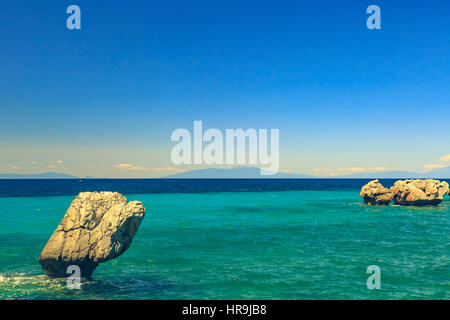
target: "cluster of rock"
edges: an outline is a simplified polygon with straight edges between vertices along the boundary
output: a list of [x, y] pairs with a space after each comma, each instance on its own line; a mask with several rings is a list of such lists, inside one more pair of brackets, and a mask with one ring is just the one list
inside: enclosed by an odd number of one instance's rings
[[71, 265], [77, 265], [80, 269], [82, 277], [90, 277], [98, 264], [112, 259], [120, 255], [128, 249], [145, 214], [145, 209], [142, 203], [137, 201], [128, 202], [124, 196], [116, 192], [85, 192], [79, 194], [72, 203], [60, 224], [47, 243], [40, 256], [39, 261], [46, 274], [52, 277], [67, 277], [67, 267]]
[[389, 205], [393, 200], [395, 205], [412, 206], [437, 205], [443, 201], [443, 197], [447, 194], [450, 195], [449, 183], [437, 180], [429, 179], [418, 179], [416, 180], [400, 180], [395, 182], [393, 186], [389, 189], [385, 187], [377, 180], [370, 181], [369, 183], [362, 187], [360, 194], [366, 204], [373, 205]]

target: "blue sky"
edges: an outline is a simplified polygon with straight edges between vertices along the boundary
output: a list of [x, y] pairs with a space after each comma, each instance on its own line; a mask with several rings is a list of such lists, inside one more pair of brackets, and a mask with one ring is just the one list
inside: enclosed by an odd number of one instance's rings
[[[149, 177], [165, 175], [174, 167], [170, 159], [172, 131], [178, 128], [192, 129], [194, 120], [202, 120], [205, 128], [280, 128], [280, 169], [294, 172], [327, 174], [350, 168], [379, 168], [421, 171], [424, 165], [442, 165], [441, 158], [450, 154], [450, 26], [450, 4], [446, 1], [254, 1], [39, 1], [3, 0], [0, 4], [0, 172], [22, 173], [52, 171], [103, 177]], [[67, 30], [66, 25], [66, 7], [72, 4], [80, 5], [82, 16], [82, 30]], [[365, 8], [376, 3], [381, 9], [381, 30], [367, 30]], [[118, 164], [128, 164], [148, 170], [119, 169]], [[183, 170], [196, 169], [192, 166], [181, 166]]]

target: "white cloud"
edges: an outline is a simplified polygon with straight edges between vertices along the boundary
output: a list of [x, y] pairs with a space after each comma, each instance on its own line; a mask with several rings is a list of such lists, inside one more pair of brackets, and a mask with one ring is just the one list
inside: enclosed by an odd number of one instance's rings
[[123, 163], [125, 164], [120, 164], [114, 165], [114, 168], [123, 170], [138, 171], [147, 171], [150, 169], [146, 168], [140, 167], [132, 165], [133, 164], [129, 164]]
[[450, 165], [440, 164], [427, 164], [429, 165], [424, 165], [423, 168], [428, 171], [431, 170], [441, 168], [445, 168], [450, 166]]
[[51, 160], [47, 162], [51, 165], [48, 166], [55, 166], [63, 164], [63, 160]]
[[328, 168], [317, 168], [312, 171], [316, 172], [331, 172], [332, 170]]
[[319, 168], [312, 170], [316, 173], [321, 174], [327, 176], [333, 176], [346, 175], [355, 173], [376, 172], [385, 171], [389, 170], [385, 167], [354, 167], [350, 168], [339, 168], [335, 169], [323, 168]]
[[387, 171], [387, 168], [385, 167], [367, 167], [365, 168], [340, 168], [336, 169], [336, 171], [346, 173], [361, 173], [365, 172], [382, 171]]
[[447, 163], [450, 162], [450, 155], [446, 155], [440, 158], [440, 164], [428, 164], [423, 166], [423, 170], [424, 169], [427, 171], [440, 168], [445, 168], [450, 166], [450, 164]]
[[152, 169], [153, 171], [160, 172], [184, 172], [184, 170], [179, 168], [167, 167], [161, 167], [163, 168], [158, 168]]

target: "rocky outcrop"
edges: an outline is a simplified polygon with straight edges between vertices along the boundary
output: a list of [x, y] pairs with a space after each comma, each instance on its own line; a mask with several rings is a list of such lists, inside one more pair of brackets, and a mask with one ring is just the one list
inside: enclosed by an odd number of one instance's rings
[[449, 183], [431, 179], [422, 180], [418, 179], [419, 180], [411, 180], [397, 181], [391, 188], [391, 190], [394, 194], [394, 203], [398, 205], [413, 206], [433, 205], [437, 205], [443, 201], [443, 196], [449, 192]]
[[414, 206], [437, 205], [443, 201], [443, 197], [447, 194], [450, 195], [450, 191], [449, 184], [438, 180], [428, 179], [425, 180], [418, 179], [414, 180], [402, 180], [396, 181], [394, 185], [389, 189], [385, 188], [378, 180], [374, 180], [362, 187], [360, 194], [366, 204], [373, 205], [388, 205], [393, 200], [395, 205]]
[[136, 201], [128, 202], [124, 196], [118, 193], [108, 192], [85, 192], [79, 194], [72, 203], [60, 224], [47, 243], [40, 256], [39, 261], [46, 274], [52, 277], [67, 277], [67, 266], [76, 265], [80, 267], [82, 277], [90, 277], [98, 264], [112, 259], [120, 255], [128, 249], [145, 214], [145, 209], [141, 202]]
[[389, 205], [393, 198], [393, 193], [389, 189], [385, 187], [377, 180], [374, 180], [369, 182], [369, 183], [362, 187], [360, 194], [361, 197], [363, 197], [365, 203], [371, 205]]

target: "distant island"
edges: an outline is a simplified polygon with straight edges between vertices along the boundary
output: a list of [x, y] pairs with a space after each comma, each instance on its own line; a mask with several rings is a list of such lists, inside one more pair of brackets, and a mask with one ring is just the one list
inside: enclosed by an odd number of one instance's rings
[[390, 179], [425, 178], [450, 178], [450, 167], [436, 169], [426, 173], [422, 173], [403, 171], [386, 171], [378, 172], [356, 173], [345, 175], [334, 176], [326, 177], [313, 175], [289, 173], [279, 172], [272, 176], [261, 176], [260, 173], [259, 168], [251, 167], [236, 167], [228, 169], [223, 169], [211, 168], [188, 171], [168, 176], [164, 178], [284, 178], [291, 178], [295, 179], [304, 178], [324, 178], [343, 179], [347, 178], [376, 179]]
[[279, 172], [273, 175], [263, 176], [260, 173], [260, 168], [252, 167], [246, 167], [240, 166], [235, 168], [225, 169], [211, 168], [188, 171], [168, 176], [164, 178], [232, 178], [230, 179], [237, 178], [270, 178], [268, 179], [277, 178], [317, 178], [316, 176], [303, 174], [295, 174]]
[[52, 172], [43, 172], [45, 173], [31, 174], [11, 174], [13, 173], [0, 174], [0, 179], [78, 179], [80, 178], [69, 174], [65, 174]]

